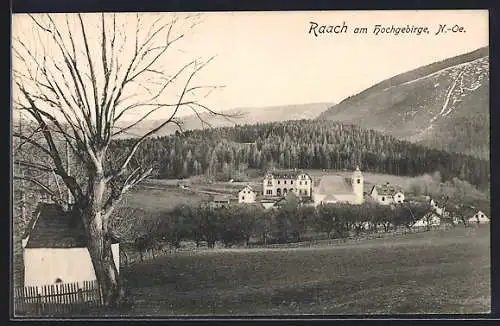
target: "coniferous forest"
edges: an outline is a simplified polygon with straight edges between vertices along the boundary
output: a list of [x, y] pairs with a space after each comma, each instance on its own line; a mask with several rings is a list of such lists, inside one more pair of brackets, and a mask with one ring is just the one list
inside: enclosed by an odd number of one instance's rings
[[[489, 186], [490, 172], [489, 161], [459, 153], [452, 153], [425, 147], [374, 131], [332, 121], [308, 120], [289, 121], [200, 130], [192, 130], [170, 136], [158, 137], [149, 139], [139, 148], [133, 165], [151, 165], [155, 167], [153, 178], [184, 178], [194, 175], [205, 174], [212, 176], [222, 173], [228, 175], [233, 171], [243, 170], [247, 168], [264, 169], [271, 167], [281, 168], [353, 170], [358, 164], [363, 171], [406, 176], [413, 176], [439, 171], [445, 181], [455, 177], [467, 181], [485, 191]], [[122, 139], [114, 142], [111, 147], [110, 164], [118, 163], [122, 153], [126, 151], [132, 146], [134, 139]]]

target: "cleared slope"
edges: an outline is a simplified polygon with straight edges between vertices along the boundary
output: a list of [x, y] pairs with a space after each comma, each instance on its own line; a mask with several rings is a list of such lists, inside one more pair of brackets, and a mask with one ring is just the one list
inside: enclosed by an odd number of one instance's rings
[[488, 47], [413, 70], [386, 80], [354, 96], [348, 98], [321, 114], [318, 118], [348, 122], [387, 133], [399, 138], [421, 143], [435, 148], [466, 153], [489, 159], [489, 66]]

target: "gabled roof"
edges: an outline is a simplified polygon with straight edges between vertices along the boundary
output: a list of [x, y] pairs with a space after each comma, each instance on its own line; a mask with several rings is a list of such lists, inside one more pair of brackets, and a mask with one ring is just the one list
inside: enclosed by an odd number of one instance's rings
[[270, 170], [266, 173], [266, 177], [269, 174], [276, 178], [289, 179], [294, 179], [298, 177], [298, 176], [302, 174], [307, 174], [300, 170]]
[[[25, 248], [72, 248], [85, 247], [87, 243], [83, 224], [80, 219], [76, 217], [72, 214], [61, 209], [58, 205], [46, 203], [40, 203], [35, 211], [34, 216], [30, 222], [29, 227], [25, 235], [28, 239]], [[118, 239], [114, 238], [112, 240], [116, 243]]]
[[373, 189], [376, 189], [379, 196], [380, 195], [388, 195], [392, 196], [399, 192], [403, 192], [402, 188], [399, 187], [399, 186], [388, 184], [384, 184], [386, 185], [377, 185], [373, 186], [371, 193], [372, 191], [373, 193]]
[[259, 202], [264, 203], [272, 203], [276, 202], [282, 198], [283, 197], [273, 196], [268, 196], [260, 198]]
[[239, 192], [243, 191], [243, 190], [247, 189], [254, 192], [256, 191], [249, 185], [246, 185], [246, 186], [240, 189]]
[[322, 177], [321, 178], [318, 187], [315, 191], [322, 194], [333, 194], [331, 195], [340, 194], [352, 194], [353, 192], [351, 184], [350, 178], [345, 178], [340, 176], [332, 175], [327, 175]]
[[477, 211], [474, 215], [474, 216], [479, 215], [481, 215], [482, 213], [483, 218], [488, 218], [484, 212], [483, 212], [479, 210], [480, 211]]
[[228, 195], [215, 195], [212, 197], [212, 201], [217, 202], [223, 201], [225, 202], [230, 201], [231, 197]]

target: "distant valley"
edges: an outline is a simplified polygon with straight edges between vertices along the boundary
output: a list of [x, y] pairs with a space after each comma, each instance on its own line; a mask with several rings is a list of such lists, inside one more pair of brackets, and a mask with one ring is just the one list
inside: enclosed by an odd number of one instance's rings
[[[180, 118], [184, 130], [189, 130], [200, 129], [208, 127], [225, 127], [238, 125], [262, 123], [274, 122], [288, 120], [292, 120], [313, 119], [333, 105], [335, 103], [311, 103], [307, 104], [287, 105], [280, 106], [237, 108], [221, 112], [228, 116], [212, 115], [206, 111], [199, 116], [210, 125], [204, 125], [198, 116], [194, 115], [185, 116]], [[162, 120], [145, 120], [135, 127], [131, 129], [125, 136], [129, 137], [141, 135], [162, 123]], [[167, 125], [155, 135], [160, 136], [173, 134], [178, 128], [174, 125]], [[122, 122], [121, 126], [125, 126], [134, 122]]]

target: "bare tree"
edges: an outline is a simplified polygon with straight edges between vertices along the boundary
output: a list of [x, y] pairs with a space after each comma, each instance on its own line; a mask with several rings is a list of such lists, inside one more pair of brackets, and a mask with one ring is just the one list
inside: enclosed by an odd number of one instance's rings
[[[144, 166], [130, 168], [130, 163], [144, 140], [170, 124], [182, 127], [177, 114], [182, 110], [189, 109], [201, 119], [201, 111], [223, 116], [200, 102], [214, 90], [216, 86], [193, 86], [196, 75], [213, 59], [202, 61], [196, 59], [180, 64], [169, 60], [176, 44], [199, 23], [199, 16], [177, 17], [173, 15], [161, 14], [155, 17], [138, 14], [48, 14], [14, 16], [13, 55], [13, 107], [26, 113], [36, 127], [33, 135], [25, 135], [14, 132], [14, 136], [36, 148], [39, 154], [50, 158], [50, 164], [42, 164], [35, 158], [30, 162], [16, 162], [34, 169], [55, 174], [69, 191], [72, 198], [70, 208], [80, 215], [86, 230], [88, 247], [97, 278], [102, 290], [105, 304], [111, 306], [120, 303], [124, 293], [111, 252], [110, 217], [125, 193], [149, 175], [153, 168]], [[115, 137], [123, 135], [160, 110], [164, 119], [158, 126], [137, 136], [122, 157], [109, 158], [108, 148]], [[65, 165], [65, 145], [69, 149], [83, 174], [79, 177]], [[24, 180], [33, 183], [56, 198], [56, 193], [35, 179]], [[22, 31], [16, 31], [15, 22], [22, 23]]]

